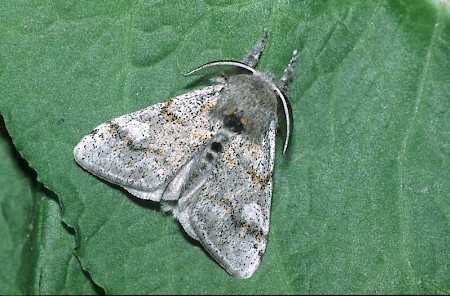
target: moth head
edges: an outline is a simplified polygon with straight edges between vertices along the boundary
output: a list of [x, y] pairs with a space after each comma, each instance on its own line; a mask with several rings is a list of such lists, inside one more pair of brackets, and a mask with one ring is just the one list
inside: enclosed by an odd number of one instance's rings
[[285, 119], [286, 130], [285, 141], [283, 149], [283, 155], [286, 153], [292, 132], [293, 124], [292, 109], [287, 94], [289, 81], [291, 81], [297, 58], [297, 51], [294, 51], [290, 61], [279, 83], [278, 84], [273, 81], [269, 75], [260, 72], [245, 63], [237, 61], [229, 60], [213, 61], [196, 68], [185, 74], [182, 75], [187, 76], [196, 75], [217, 76], [225, 77], [238, 74], [256, 75], [266, 80], [276, 95], [281, 104]]

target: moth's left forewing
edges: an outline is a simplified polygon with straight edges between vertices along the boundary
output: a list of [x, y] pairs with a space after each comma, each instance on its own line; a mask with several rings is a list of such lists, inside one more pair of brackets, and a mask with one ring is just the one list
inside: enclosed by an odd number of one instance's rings
[[78, 164], [95, 175], [120, 186], [139, 198], [159, 201], [167, 184], [184, 164], [192, 158], [218, 129], [219, 123], [211, 119], [209, 115], [209, 109], [213, 108], [219, 92], [223, 88], [220, 84], [191, 92], [149, 107], [111, 120], [99, 126], [86, 135], [74, 149], [74, 157]]
[[242, 278], [247, 278], [251, 276], [259, 265], [260, 259], [265, 251], [269, 226], [275, 146], [275, 122], [273, 122], [266, 134], [258, 144], [252, 141], [246, 136], [236, 135], [225, 148], [216, 165], [202, 189], [193, 197], [180, 199], [178, 204], [179, 218], [181, 223], [188, 233], [193, 231], [201, 243], [205, 248], [229, 273]]

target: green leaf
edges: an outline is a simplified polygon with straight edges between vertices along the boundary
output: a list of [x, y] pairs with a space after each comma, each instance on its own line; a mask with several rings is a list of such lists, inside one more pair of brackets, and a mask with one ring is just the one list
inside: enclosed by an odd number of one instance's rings
[[30, 278], [29, 273], [20, 273], [20, 267], [28, 258], [27, 251], [24, 247], [32, 231], [32, 195], [30, 182], [20, 169], [23, 163], [18, 163], [14, 161], [16, 156], [8, 143], [8, 138], [4, 126], [0, 125], [0, 160], [0, 170], [1, 174], [0, 183], [0, 237], [2, 238], [0, 242], [0, 263], [2, 267], [0, 270], [0, 292], [2, 295], [23, 294], [26, 288], [21, 285], [21, 277], [25, 277]]
[[[0, 43], [0, 109], [16, 148], [37, 174], [37, 180], [60, 197], [64, 222], [75, 230], [77, 244], [76, 255], [91, 279], [107, 293], [222, 293], [333, 293], [450, 294], [450, 136], [450, 34], [449, 7], [446, 1], [335, 1], [181, 1], [141, 2], [119, 1], [57, 1], [2, 1]], [[180, 74], [209, 61], [223, 59], [240, 59], [260, 38], [263, 28], [270, 30], [269, 43], [258, 68], [280, 76], [294, 48], [301, 53], [290, 94], [295, 121], [294, 138], [286, 158], [277, 151], [269, 243], [260, 267], [251, 279], [239, 280], [230, 276], [184, 233], [177, 221], [159, 211], [158, 204], [137, 200], [117, 187], [93, 177], [75, 164], [71, 151], [82, 137], [100, 123], [194, 89], [193, 81]], [[66, 243], [60, 242], [65, 263], [39, 260], [50, 256], [47, 245], [68, 235], [55, 212], [40, 210], [35, 219], [45, 228], [51, 224], [62, 232], [42, 231], [30, 243], [38, 261], [31, 264], [32, 290], [22, 289], [18, 282], [0, 273], [6, 284], [3, 293], [88, 293], [93, 291], [84, 273], [62, 285], [62, 276], [45, 276], [46, 269], [65, 270], [66, 274], [76, 265]], [[16, 220], [18, 238], [8, 244], [22, 246], [32, 211], [31, 205], [8, 207], [8, 214]], [[27, 273], [13, 268], [22, 254], [7, 259], [9, 274], [26, 277]], [[25, 188], [7, 181], [12, 186], [1, 190]], [[39, 195], [36, 200], [52, 202], [50, 198]], [[7, 228], [8, 222], [1, 221], [0, 229]]]
[[61, 212], [58, 204], [53, 198], [51, 194], [45, 191], [38, 191], [35, 195], [33, 232], [30, 240], [28, 244], [31, 251], [30, 265], [24, 264], [23, 268], [29, 270], [32, 274], [29, 288], [26, 292], [30, 294], [37, 294], [41, 295], [50, 294], [90, 294], [95, 292], [96, 288], [85, 273], [84, 274], [78, 261], [74, 255], [73, 250], [75, 246], [75, 240], [70, 230], [61, 222]]
[[41, 188], [42, 186], [35, 181], [35, 173], [30, 170], [27, 165], [13, 149], [2, 120], [1, 128], [0, 151], [1, 160], [0, 169], [2, 176], [0, 180], [0, 209], [2, 214], [0, 218], [0, 235], [2, 239], [0, 245], [0, 261], [2, 266], [0, 273], [0, 294], [85, 294], [100, 291], [83, 272], [79, 263], [73, 253], [75, 241], [68, 228], [63, 226], [61, 219], [61, 210], [53, 194]]

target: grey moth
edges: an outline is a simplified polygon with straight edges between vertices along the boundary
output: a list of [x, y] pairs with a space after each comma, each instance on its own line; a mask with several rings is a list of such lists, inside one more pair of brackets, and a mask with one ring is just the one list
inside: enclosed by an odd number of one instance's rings
[[297, 58], [297, 50], [293, 55], [280, 81], [276, 83], [270, 75], [254, 69], [265, 48], [268, 38], [266, 30], [262, 39], [242, 61], [217, 61], [208, 63], [191, 71], [185, 75], [214, 75], [215, 84], [183, 94], [169, 100], [132, 113], [115, 118], [100, 125], [87, 134], [74, 148], [74, 158], [79, 165], [94, 175], [122, 187], [136, 197], [161, 203], [162, 210], [170, 212], [178, 219], [186, 233], [201, 244], [216, 261], [229, 273], [240, 278], [250, 278], [256, 270], [266, 248], [269, 225], [275, 151], [275, 141], [278, 108], [284, 113], [286, 132], [283, 155], [286, 151], [292, 131], [292, 115], [287, 95], [288, 85], [292, 78]]

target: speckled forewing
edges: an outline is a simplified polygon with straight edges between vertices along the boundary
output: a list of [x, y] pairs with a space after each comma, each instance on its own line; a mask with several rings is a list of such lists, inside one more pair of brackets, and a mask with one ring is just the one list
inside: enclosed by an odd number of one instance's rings
[[188, 233], [194, 232], [196, 237], [213, 257], [230, 273], [239, 277], [246, 278], [250, 277], [259, 265], [260, 259], [265, 250], [269, 225], [275, 145], [275, 122], [260, 143], [252, 143], [247, 136], [236, 135], [230, 141], [217, 161], [216, 166], [212, 171], [205, 184], [194, 196], [180, 198], [178, 205], [178, 215], [181, 223]]
[[99, 126], [86, 135], [75, 148], [74, 155], [77, 162], [84, 168], [94, 174], [110, 182], [120, 185], [138, 197], [157, 201], [160, 200], [164, 185], [168, 183], [170, 179], [216, 132], [220, 123], [212, 121], [208, 111], [215, 106], [218, 94], [223, 85], [216, 85], [193, 91], [162, 103], [155, 104], [145, 109], [113, 119]]

